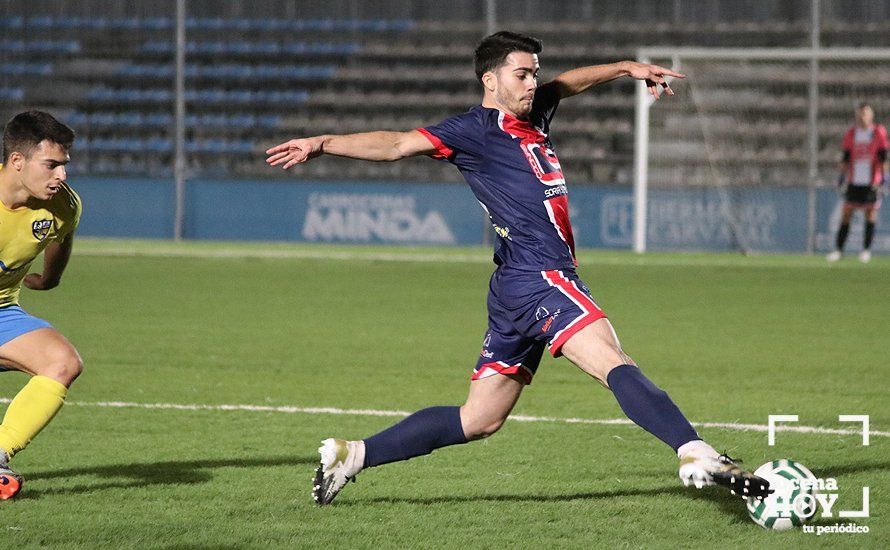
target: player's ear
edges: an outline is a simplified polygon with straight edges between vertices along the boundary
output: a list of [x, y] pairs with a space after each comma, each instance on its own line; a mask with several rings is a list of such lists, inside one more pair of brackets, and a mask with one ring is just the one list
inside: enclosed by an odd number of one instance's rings
[[488, 71], [482, 75], [482, 83], [485, 88], [490, 92], [494, 92], [496, 88], [496, 77], [492, 71]]
[[17, 151], [14, 151], [10, 154], [7, 165], [17, 170], [21, 170], [25, 161], [25, 157], [22, 153]]

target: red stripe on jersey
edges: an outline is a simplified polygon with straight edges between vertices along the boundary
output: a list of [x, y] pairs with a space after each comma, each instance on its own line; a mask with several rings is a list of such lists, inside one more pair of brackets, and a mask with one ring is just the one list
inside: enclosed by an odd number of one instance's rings
[[583, 328], [598, 320], [607, 316], [588, 295], [580, 290], [574, 282], [565, 277], [561, 271], [546, 271], [541, 273], [549, 284], [557, 288], [568, 297], [582, 310], [582, 314], [575, 319], [563, 329], [555, 334], [548, 347], [553, 357], [560, 357], [562, 346], [573, 336]]
[[[846, 176], [848, 183], [853, 183], [854, 165], [857, 161], [866, 161], [871, 163], [871, 180], [869, 184], [874, 185], [879, 184], [883, 178], [883, 167], [878, 155], [879, 151], [887, 151], [890, 147], [890, 140], [888, 136], [886, 127], [880, 124], [872, 124], [872, 140], [867, 143], [856, 143], [855, 138], [857, 127], [856, 125], [850, 127], [845, 134], [842, 143], [842, 149], [850, 154], [850, 160], [847, 164]], [[856, 182], [864, 185], [864, 182]]]
[[[531, 384], [533, 374], [528, 368], [521, 364], [513, 365], [509, 365], [503, 362], [491, 362], [482, 365], [476, 369], [470, 380], [476, 380], [484, 378], [496, 373], [501, 375], [518, 374], [525, 385]], [[487, 371], [495, 371], [492, 373]]]
[[503, 131], [511, 135], [524, 141], [537, 142], [542, 142], [546, 139], [544, 134], [532, 126], [529, 122], [520, 120], [502, 111], [499, 114], [499, 125]]
[[575, 257], [575, 247], [572, 228], [569, 216], [568, 196], [564, 195], [560, 195], [552, 198], [547, 199], [544, 203], [551, 221], [555, 227], [561, 239], [567, 244], [573, 259], [574, 264], [577, 266], [577, 260]]
[[417, 128], [417, 131], [424, 135], [436, 149], [438, 152], [430, 156], [437, 159], [449, 159], [454, 155], [454, 151], [443, 143], [439, 138], [424, 128]]

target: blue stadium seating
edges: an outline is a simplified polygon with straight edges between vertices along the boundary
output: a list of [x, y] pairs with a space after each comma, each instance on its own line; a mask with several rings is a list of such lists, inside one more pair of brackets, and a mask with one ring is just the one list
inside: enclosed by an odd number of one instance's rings
[[20, 102], [24, 100], [25, 94], [24, 88], [20, 87], [0, 87], [0, 100], [4, 101], [15, 102]]
[[[186, 46], [186, 54], [229, 55], [258, 56], [267, 55], [293, 54], [336, 55], [351, 55], [357, 53], [360, 49], [360, 45], [356, 42], [313, 42], [243, 41], [189, 41]], [[151, 40], [144, 43], [141, 49], [141, 53], [146, 53], [170, 55], [175, 51], [175, 45], [172, 41], [156, 40]]]
[[[205, 65], [190, 64], [186, 66], [185, 73], [186, 77], [229, 79], [239, 78], [284, 80], [293, 79], [332, 78], [336, 67], [329, 65], [320, 66], [298, 65], [260, 65], [243, 63], [243, 64]], [[130, 64], [117, 71], [117, 75], [124, 77], [145, 78], [173, 78], [176, 69], [170, 64]]]
[[0, 75], [6, 76], [35, 75], [46, 76], [52, 74], [53, 70], [53, 64], [44, 62], [8, 62], [0, 64]]
[[[214, 31], [301, 32], [299, 31], [336, 32], [352, 31], [357, 32], [384, 32], [391, 31], [402, 32], [412, 29], [416, 23], [410, 19], [312, 19], [242, 18], [210, 18], [188, 17], [186, 23], [186, 30]], [[172, 30], [175, 24], [174, 18], [166, 17], [130, 17], [110, 18], [102, 16], [89, 17], [83, 16], [35, 16], [26, 18], [21, 16], [0, 17], [0, 29], [27, 29], [62, 30], [75, 29], [94, 30]]]
[[6, 52], [36, 54], [37, 53], [55, 53], [76, 54], [81, 52], [81, 45], [79, 40], [49, 40], [43, 39], [33, 40], [11, 39], [2, 39], [0, 42], [0, 51]]
[[[219, 104], [224, 105], [258, 103], [280, 103], [297, 104], [307, 100], [309, 96], [309, 92], [305, 90], [262, 90], [240, 89], [206, 88], [186, 91], [186, 101], [204, 104]], [[86, 95], [86, 100], [97, 103], [170, 103], [173, 99], [173, 90], [168, 88], [111, 88], [103, 86], [92, 88]]]

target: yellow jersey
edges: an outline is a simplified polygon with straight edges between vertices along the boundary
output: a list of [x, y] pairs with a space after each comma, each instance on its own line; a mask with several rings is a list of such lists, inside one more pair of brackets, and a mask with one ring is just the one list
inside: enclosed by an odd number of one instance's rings
[[73, 189], [63, 182], [54, 196], [45, 201], [37, 201], [34, 205], [10, 209], [0, 201], [0, 308], [18, 304], [22, 282], [33, 260], [53, 241], [61, 243], [73, 233], [78, 224], [82, 210], [80, 198]]

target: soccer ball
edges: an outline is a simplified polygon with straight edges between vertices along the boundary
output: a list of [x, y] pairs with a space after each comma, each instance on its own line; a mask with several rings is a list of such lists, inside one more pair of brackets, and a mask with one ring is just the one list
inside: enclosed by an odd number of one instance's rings
[[754, 474], [769, 481], [770, 487], [774, 492], [764, 499], [747, 498], [747, 507], [749, 515], [753, 521], [764, 528], [782, 531], [800, 526], [815, 516], [818, 506], [815, 496], [817, 480], [811, 471], [793, 460], [782, 459], [769, 462], [757, 468]]

